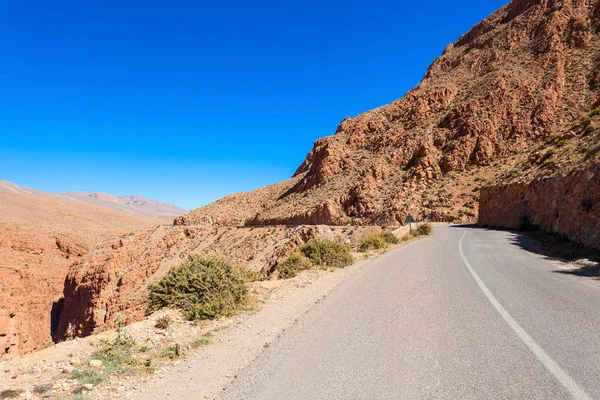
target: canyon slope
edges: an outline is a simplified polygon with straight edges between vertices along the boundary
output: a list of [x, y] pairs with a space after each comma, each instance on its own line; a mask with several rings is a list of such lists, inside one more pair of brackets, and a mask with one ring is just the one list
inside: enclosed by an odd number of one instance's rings
[[0, 184], [0, 360], [42, 348], [52, 342], [52, 330], [56, 330], [58, 321], [52, 321], [52, 312], [58, 317], [65, 280], [70, 264], [107, 240], [125, 233], [165, 223], [165, 219], [134, 216], [79, 202], [67, 200], [13, 184], [2, 180]]
[[194, 210], [176, 220], [177, 225], [356, 224], [374, 224], [397, 225], [403, 223], [409, 212], [437, 221], [476, 221], [479, 187], [493, 183], [503, 172], [515, 169], [516, 156], [527, 154], [535, 147], [598, 105], [600, 76], [599, 1], [593, 0], [515, 0], [494, 13], [446, 48], [442, 55], [432, 63], [420, 84], [397, 101], [341, 122], [334, 135], [319, 139], [291, 180], [251, 192], [232, 195], [205, 207]]
[[[65, 303], [57, 333], [63, 338], [90, 334], [96, 330], [114, 327], [117, 321], [129, 322], [143, 318], [148, 284], [156, 281], [189, 254], [217, 255], [262, 273], [264, 277], [276, 276], [278, 258], [286, 255], [306, 239], [317, 236], [336, 237], [350, 242], [363, 233], [366, 225], [402, 225], [408, 213], [433, 221], [477, 222], [477, 216], [493, 226], [509, 218], [495, 218], [490, 214], [508, 215], [520, 201], [519, 222], [528, 219], [556, 228], [556, 220], [547, 222], [535, 211], [544, 207], [545, 202], [521, 204], [532, 185], [554, 179], [567, 181], [539, 189], [546, 202], [562, 203], [571, 177], [585, 188], [566, 203], [578, 207], [579, 221], [586, 217], [597, 235], [598, 206], [596, 189], [598, 177], [597, 128], [600, 100], [600, 0], [514, 0], [485, 19], [447, 48], [430, 66], [421, 83], [397, 101], [341, 122], [334, 135], [319, 139], [291, 179], [250, 192], [234, 194], [174, 219], [174, 226], [137, 232], [101, 246], [72, 264], [65, 286]], [[589, 234], [581, 231], [569, 234], [577, 240]]]

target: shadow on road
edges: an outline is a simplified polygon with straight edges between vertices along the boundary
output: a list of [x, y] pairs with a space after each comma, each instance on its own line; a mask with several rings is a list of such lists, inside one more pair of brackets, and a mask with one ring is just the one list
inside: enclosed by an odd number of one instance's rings
[[513, 235], [511, 238], [510, 243], [519, 247], [526, 251], [536, 254], [549, 261], [558, 261], [571, 263], [575, 268], [552, 271], [556, 273], [596, 278], [600, 277], [600, 252], [569, 240], [563, 236], [542, 231], [543, 230], [531, 230], [521, 231], [504, 229], [486, 228], [471, 224], [472, 225], [453, 225], [452, 228], [466, 228], [490, 231], [498, 231], [509, 232]]

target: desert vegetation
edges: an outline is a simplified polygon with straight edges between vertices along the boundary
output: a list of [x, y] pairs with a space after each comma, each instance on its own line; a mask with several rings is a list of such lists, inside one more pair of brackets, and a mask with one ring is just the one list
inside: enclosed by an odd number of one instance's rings
[[417, 228], [412, 230], [412, 232], [408, 233], [400, 239], [404, 242], [422, 236], [426, 236], [431, 235], [433, 231], [433, 227], [431, 224], [427, 223], [421, 223]]
[[391, 244], [395, 244], [399, 243], [399, 239], [391, 232], [386, 230], [379, 234], [373, 235], [369, 235], [363, 238], [360, 243], [359, 248], [360, 252], [366, 252], [372, 250], [380, 250], [385, 249]]
[[353, 259], [350, 247], [338, 241], [332, 241], [325, 239], [311, 239], [300, 247], [299, 251], [293, 253], [278, 263], [279, 277], [283, 279], [287, 279], [296, 276], [299, 271], [316, 268], [326, 269], [331, 268], [342, 268], [353, 263]]
[[156, 284], [149, 286], [148, 312], [153, 312], [166, 307], [181, 310], [189, 320], [214, 319], [223, 316], [229, 316], [235, 314], [248, 300], [248, 288], [247, 284], [252, 278], [247, 270], [236, 267], [225, 261], [213, 258], [204, 258], [196, 256], [190, 256], [188, 260], [180, 266], [171, 270], [167, 275]]

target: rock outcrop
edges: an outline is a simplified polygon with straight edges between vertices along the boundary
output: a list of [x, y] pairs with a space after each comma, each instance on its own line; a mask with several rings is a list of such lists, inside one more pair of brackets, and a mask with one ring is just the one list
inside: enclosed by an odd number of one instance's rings
[[[401, 224], [409, 209], [432, 219], [476, 221], [474, 209], [465, 214], [464, 203], [477, 202], [476, 178], [494, 178], [512, 167], [509, 157], [526, 152], [600, 102], [598, 87], [600, 80], [599, 48], [600, 8], [598, 0], [550, 0], [546, 1], [514, 0], [481, 22], [451, 45], [432, 63], [420, 84], [395, 102], [341, 122], [334, 135], [317, 140], [292, 180], [249, 193], [234, 195], [189, 213], [175, 221], [180, 225], [260, 225], [277, 223], [288, 224]], [[450, 195], [442, 203], [432, 195], [443, 189]]]
[[98, 207], [45, 195], [41, 192], [29, 190], [2, 180], [0, 186], [0, 360], [43, 348], [52, 343], [52, 334], [57, 328], [66, 277], [70, 264], [104, 241], [129, 231], [159, 224], [161, 220], [131, 216]]
[[[488, 17], [448, 47], [430, 66], [421, 83], [397, 101], [341, 122], [333, 136], [318, 139], [292, 179], [248, 193], [237, 193], [177, 218], [172, 226], [137, 233], [94, 251], [74, 263], [68, 276], [59, 331], [61, 338], [82, 335], [114, 325], [119, 318], [125, 323], [143, 317], [147, 284], [159, 278], [189, 254], [219, 255], [269, 276], [277, 259], [309, 236], [302, 225], [400, 225], [409, 213], [431, 220], [476, 222], [478, 213], [481, 221], [493, 225], [530, 218], [534, 222], [596, 244], [597, 222], [587, 231], [576, 232], [563, 218], [562, 205], [545, 204], [552, 194], [566, 192], [554, 198], [580, 210], [577, 218], [582, 219], [592, 211], [597, 216], [596, 196], [573, 189], [570, 181], [579, 182], [597, 193], [597, 169], [595, 121], [600, 111], [588, 112], [600, 104], [600, 0], [515, 0]], [[328, 229], [338, 236], [338, 229], [354, 229], [364, 235], [363, 228], [336, 227]], [[507, 215], [515, 206], [520, 211], [516, 220]], [[479, 195], [483, 187], [480, 211]]]
[[147, 285], [161, 278], [173, 267], [179, 265], [190, 255], [216, 256], [259, 273], [266, 278], [277, 276], [275, 268], [279, 259], [288, 255], [309, 239], [315, 237], [326, 238], [330, 240], [339, 239], [356, 246], [364, 235], [375, 232], [379, 233], [382, 229], [371, 227], [350, 227], [302, 226], [291, 228], [281, 226], [261, 227], [230, 227], [182, 226], [170, 227], [162, 226], [157, 228], [126, 235], [112, 243], [108, 243], [73, 264], [66, 279], [64, 295], [65, 300], [58, 328], [57, 336], [62, 339], [88, 335], [95, 331], [114, 327], [119, 323], [125, 324], [142, 319], [146, 315]]
[[599, 108], [586, 116], [578, 123], [569, 127], [523, 157], [518, 169], [513, 170], [498, 178], [498, 183], [482, 190], [480, 198], [479, 224], [483, 226], [518, 229], [536, 227], [546, 231], [560, 234], [589, 247], [600, 250], [600, 131]]

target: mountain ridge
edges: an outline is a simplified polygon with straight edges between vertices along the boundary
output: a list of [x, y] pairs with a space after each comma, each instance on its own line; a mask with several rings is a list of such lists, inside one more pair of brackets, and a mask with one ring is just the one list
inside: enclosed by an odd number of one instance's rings
[[108, 193], [100, 192], [68, 192], [62, 193], [46, 192], [21, 186], [12, 182], [5, 180], [0, 180], [0, 192], [7, 192], [27, 194], [35, 194], [81, 202], [115, 210], [116, 211], [138, 216], [159, 217], [177, 216], [186, 212], [187, 210], [170, 203], [156, 201], [139, 195], [134, 195], [116, 196]]

